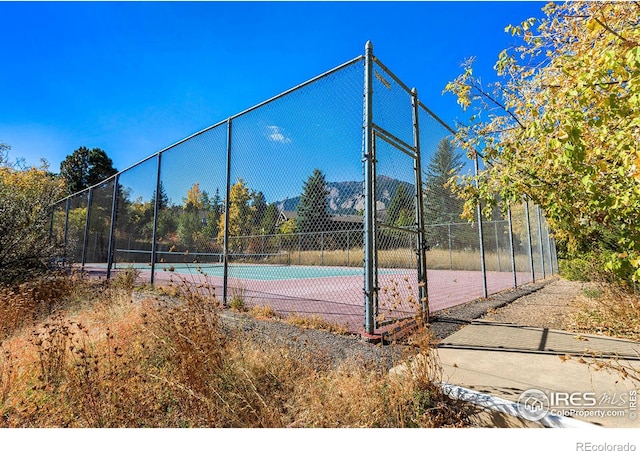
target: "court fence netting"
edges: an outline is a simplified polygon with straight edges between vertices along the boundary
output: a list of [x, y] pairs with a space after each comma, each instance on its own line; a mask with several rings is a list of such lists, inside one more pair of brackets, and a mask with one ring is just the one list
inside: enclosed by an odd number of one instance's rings
[[469, 158], [453, 145], [453, 130], [419, 100], [417, 90], [409, 88], [374, 55], [371, 43], [367, 43], [364, 54], [274, 97], [165, 148], [96, 185], [58, 201], [52, 208], [50, 235], [65, 251], [55, 259], [108, 278], [127, 268], [137, 268], [140, 283], [166, 284], [177, 278], [211, 285], [224, 306], [240, 295], [246, 307], [268, 305], [280, 314], [311, 315], [345, 325], [352, 331], [375, 336], [397, 322], [419, 314], [426, 318], [438, 311], [551, 276], [558, 271], [556, 246], [540, 208], [526, 200], [511, 206], [505, 218], [497, 212], [490, 221], [477, 213], [473, 223], [461, 219], [462, 203], [444, 183], [452, 172], [473, 174], [483, 162]]

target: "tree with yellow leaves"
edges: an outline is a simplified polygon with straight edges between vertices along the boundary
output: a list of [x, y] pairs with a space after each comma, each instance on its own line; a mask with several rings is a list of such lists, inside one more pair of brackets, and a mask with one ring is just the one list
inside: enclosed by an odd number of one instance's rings
[[7, 156], [9, 146], [0, 142], [0, 284], [21, 282], [43, 269], [48, 259], [54, 257], [56, 249], [53, 240], [49, 240], [49, 229], [51, 218], [51, 205], [64, 195], [66, 188], [63, 180], [49, 172], [45, 161], [41, 167], [23, 167], [9, 162]]
[[[230, 237], [235, 237], [244, 236], [249, 234], [251, 224], [250, 219], [252, 210], [249, 201], [251, 197], [250, 190], [243, 179], [239, 179], [231, 188], [229, 198], [229, 211], [228, 232]], [[224, 241], [225, 223], [226, 211], [220, 215], [218, 230], [218, 240], [221, 245]], [[240, 240], [231, 240], [232, 248], [236, 251], [241, 251], [242, 244]]]
[[550, 3], [542, 9], [545, 17], [528, 19], [518, 26], [509, 26], [504, 30], [521, 39], [521, 45], [502, 51], [495, 66], [499, 81], [486, 87], [474, 76], [472, 60], [464, 64], [464, 73], [446, 86], [445, 91], [457, 95], [458, 103], [465, 109], [472, 109], [469, 123], [458, 127], [457, 140], [472, 157], [479, 156], [484, 164], [477, 177], [458, 177], [458, 190], [467, 200], [466, 211], [469, 215], [480, 201], [488, 212], [499, 202], [520, 202], [523, 195], [541, 206], [558, 239], [574, 254], [591, 251], [603, 258], [604, 268], [613, 272], [623, 281], [640, 280], [640, 24], [640, 5], [636, 2], [568, 2], [560, 5]]

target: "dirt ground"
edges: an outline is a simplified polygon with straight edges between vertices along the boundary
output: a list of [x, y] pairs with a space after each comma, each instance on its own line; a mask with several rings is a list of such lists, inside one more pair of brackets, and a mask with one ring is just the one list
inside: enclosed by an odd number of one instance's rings
[[579, 310], [579, 304], [585, 302], [584, 289], [589, 287], [587, 283], [566, 280], [559, 278], [539, 290], [522, 297], [501, 308], [491, 310], [480, 319], [486, 320], [535, 327], [566, 330], [571, 328], [571, 316]]

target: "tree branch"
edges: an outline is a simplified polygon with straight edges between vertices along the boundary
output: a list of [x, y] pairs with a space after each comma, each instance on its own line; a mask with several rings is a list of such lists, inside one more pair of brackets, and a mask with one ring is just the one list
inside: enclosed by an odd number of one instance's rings
[[504, 111], [515, 120], [522, 129], [526, 128], [521, 122], [515, 114], [509, 110], [502, 104], [486, 92], [479, 86], [473, 80], [472, 84], [473, 88], [477, 90], [480, 94], [503, 110]]
[[596, 17], [594, 17], [594, 20], [604, 28], [611, 33], [620, 39], [624, 42], [628, 44], [636, 45], [638, 44], [633, 41], [631, 41], [625, 38], [618, 33], [600, 20]]
[[[629, 79], [625, 80], [617, 81], [604, 82], [594, 83], [589, 85], [585, 85], [584, 87], [588, 87], [607, 86], [627, 83], [631, 80]], [[564, 87], [561, 85], [542, 85], [543, 88], [559, 88]]]

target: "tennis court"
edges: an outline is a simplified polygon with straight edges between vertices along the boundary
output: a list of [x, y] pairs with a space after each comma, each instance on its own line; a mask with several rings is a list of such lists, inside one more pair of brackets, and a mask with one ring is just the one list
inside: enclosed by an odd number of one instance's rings
[[193, 283], [195, 287], [214, 286], [216, 295], [228, 305], [241, 298], [246, 306], [268, 305], [281, 314], [316, 315], [332, 322], [347, 324], [348, 330], [375, 335], [394, 320], [413, 316], [427, 295], [430, 313], [546, 277], [557, 270], [555, 244], [539, 208], [529, 201], [511, 204], [506, 218], [497, 211], [490, 220], [477, 215], [472, 222], [460, 221], [463, 206], [455, 193], [441, 182], [456, 170], [468, 173], [483, 165], [479, 158], [462, 162], [464, 167], [425, 171], [446, 156], [455, 162], [454, 131], [419, 100], [418, 92], [405, 84], [373, 54], [373, 45], [368, 41], [363, 54], [248, 109], [221, 120], [159, 151], [104, 181], [58, 201], [51, 210], [50, 239], [64, 249], [63, 259], [95, 274], [108, 277], [129, 267], [140, 269], [139, 282], [148, 284]]
[[[283, 315], [295, 315], [316, 316], [336, 324], [345, 325], [350, 332], [362, 334], [364, 302], [363, 289], [364, 268], [352, 267], [251, 264], [229, 264], [228, 269], [228, 295], [231, 300], [235, 296], [241, 297], [248, 308], [256, 306], [269, 306], [275, 311]], [[399, 268], [380, 268], [378, 272], [379, 290], [378, 315], [382, 321], [410, 317], [415, 314], [418, 307], [417, 296], [418, 279], [415, 269]], [[430, 311], [434, 313], [483, 296], [482, 275], [481, 271], [439, 270], [427, 270]], [[222, 298], [224, 266], [216, 264], [192, 263], [157, 263], [155, 271], [155, 284], [160, 285], [185, 283], [214, 289], [217, 296]], [[488, 272], [487, 278], [489, 292], [498, 292], [513, 287], [513, 276], [511, 272]], [[140, 280], [149, 281], [151, 271], [149, 263], [120, 263], [116, 264], [115, 272], [134, 267], [140, 271]], [[106, 265], [102, 264], [85, 265], [85, 269], [99, 274], [106, 273]], [[523, 273], [518, 275], [523, 278], [528, 275]]]

